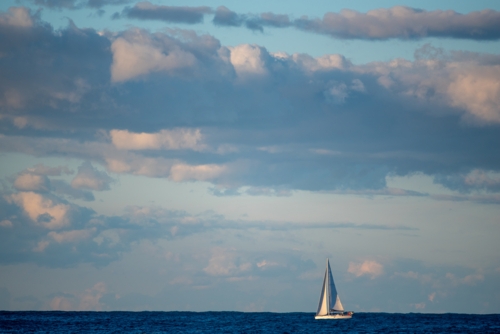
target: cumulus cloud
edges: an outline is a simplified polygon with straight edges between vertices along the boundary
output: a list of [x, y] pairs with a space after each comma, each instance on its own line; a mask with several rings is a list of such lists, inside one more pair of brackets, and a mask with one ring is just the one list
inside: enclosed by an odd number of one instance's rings
[[494, 66], [488, 66], [468, 65], [471, 67], [456, 69], [453, 73], [453, 78], [447, 89], [447, 94], [450, 99], [452, 105], [465, 109], [471, 112], [473, 117], [487, 123], [490, 122], [500, 123], [500, 112], [498, 107], [500, 104], [500, 65]]
[[235, 47], [230, 48], [230, 59], [231, 63], [234, 67], [239, 76], [252, 75], [263, 75], [267, 73], [266, 66], [265, 58], [267, 53], [264, 49], [256, 45], [243, 44]]
[[361, 263], [357, 263], [351, 262], [349, 264], [348, 272], [351, 273], [357, 277], [364, 276], [364, 275], [368, 276], [373, 279], [379, 276], [383, 273], [383, 265], [375, 261], [367, 260]]
[[87, 161], [82, 164], [78, 169], [78, 172], [71, 182], [71, 186], [76, 189], [86, 189], [99, 191], [106, 190], [110, 190], [110, 184], [113, 180], [106, 172], [100, 171], [93, 167], [91, 163]]
[[[245, 44], [226, 48], [214, 37], [183, 30], [152, 33], [137, 28], [111, 35], [71, 26], [56, 33], [48, 25], [38, 24], [24, 30], [17, 44], [7, 40], [0, 48], [5, 57], [1, 58], [0, 104], [16, 106], [2, 109], [0, 124], [10, 130], [0, 138], [0, 149], [4, 152], [21, 152], [29, 155], [74, 157], [104, 166], [111, 172], [169, 178], [176, 181], [210, 181], [219, 194], [240, 194], [246, 190], [254, 194], [285, 194], [296, 189], [356, 194], [409, 196], [424, 195], [402, 189], [386, 189], [387, 174], [406, 175], [417, 172], [433, 176], [449, 176], [479, 169], [495, 174], [500, 168], [493, 144], [498, 139], [497, 98], [494, 75], [500, 60], [499, 56], [459, 52], [447, 52], [427, 46], [417, 51], [415, 61], [398, 59], [355, 66], [340, 54], [315, 57], [304, 54], [271, 53], [261, 46]], [[59, 54], [65, 60], [58, 66], [38, 68], [40, 62], [18, 56], [28, 47], [38, 48], [30, 42], [35, 36], [46, 44], [39, 54], [43, 63], [52, 64]], [[51, 182], [52, 189], [68, 197], [92, 199], [88, 191], [108, 186], [76, 187], [88, 193], [71, 193], [69, 187]], [[38, 181], [39, 188], [18, 187], [31, 191], [42, 188], [44, 177], [24, 176]], [[13, 73], [27, 66], [28, 75], [19, 79]], [[72, 40], [80, 51], [72, 53], [64, 41]], [[476, 182], [475, 189], [497, 189], [492, 185], [480, 185]], [[33, 171], [32, 175], [54, 176], [63, 170], [51, 175]], [[33, 128], [34, 120], [48, 127]], [[13, 120], [19, 117], [24, 121], [13, 127]], [[10, 29], [0, 26], [6, 34]], [[464, 85], [474, 81], [479, 85]]]
[[[112, 57], [108, 54], [110, 42], [107, 38], [100, 36], [92, 29], [81, 30], [70, 23], [69, 27], [56, 33], [50, 25], [40, 20], [37, 15], [31, 15], [27, 9], [23, 8], [16, 10], [31, 16], [32, 26], [21, 28], [10, 25], [0, 24], [0, 35], [2, 39], [0, 51], [3, 55], [0, 66], [1, 77], [0, 84], [0, 105], [2, 109], [1, 113], [4, 119], [14, 123], [18, 129], [54, 129], [64, 127], [60, 124], [72, 121], [60, 114], [56, 116], [48, 111], [63, 109], [75, 113], [85, 104], [85, 96], [99, 90], [103, 83], [109, 80], [109, 69]], [[13, 55], [35, 45], [34, 41], [44, 44], [44, 48], [38, 52], [29, 54], [22, 60]], [[89, 105], [85, 105], [84, 110], [93, 109]], [[3, 13], [1, 17], [5, 18], [7, 14]], [[69, 43], [76, 49], [70, 48]], [[21, 77], [18, 73], [25, 73]]]
[[196, 57], [184, 48], [182, 44], [166, 35], [152, 35], [143, 31], [135, 29], [129, 31], [118, 38], [112, 43], [111, 48], [113, 55], [113, 63], [111, 69], [111, 75], [112, 81], [117, 82], [125, 81], [143, 75], [153, 72], [163, 71], [173, 73], [177, 70], [193, 67], [196, 63]]

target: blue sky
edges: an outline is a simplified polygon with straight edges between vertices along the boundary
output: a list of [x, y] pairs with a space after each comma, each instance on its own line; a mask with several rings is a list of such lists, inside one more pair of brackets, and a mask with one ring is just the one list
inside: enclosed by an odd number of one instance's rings
[[0, 310], [221, 310], [291, 312], [315, 312], [326, 258], [330, 259], [343, 306], [352, 311], [500, 313], [498, 242], [500, 231], [500, 43], [500, 5], [495, 1], [424, 1], [342, 2], [318, 1], [312, 2], [263, 1], [227, 3], [210, 1], [18, 0], [0, 3]]

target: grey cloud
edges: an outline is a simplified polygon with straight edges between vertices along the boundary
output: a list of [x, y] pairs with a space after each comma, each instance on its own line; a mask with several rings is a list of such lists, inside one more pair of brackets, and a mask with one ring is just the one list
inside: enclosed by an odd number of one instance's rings
[[224, 6], [219, 6], [216, 11], [212, 22], [216, 25], [221, 26], [231, 26], [238, 27], [243, 25], [251, 30], [263, 32], [265, 26], [284, 28], [291, 25], [290, 18], [286, 15], [281, 15], [268, 12], [257, 15], [251, 15], [239, 14], [231, 10]]
[[66, 182], [62, 180], [51, 180], [51, 188], [53, 192], [59, 195], [67, 196], [74, 199], [79, 199], [87, 201], [94, 201], [95, 198], [92, 192], [87, 190], [81, 189], [76, 189]]
[[466, 173], [465, 172], [448, 175], [436, 175], [434, 178], [434, 182], [445, 186], [450, 189], [458, 191], [462, 193], [470, 193], [474, 191], [500, 192], [500, 176], [495, 174], [492, 175], [486, 171], [482, 170], [473, 170]]
[[497, 23], [500, 18], [500, 13], [493, 10], [486, 10], [462, 14], [450, 10], [446, 11], [428, 11], [400, 6], [387, 9], [380, 9], [372, 10], [366, 13], [362, 13], [351, 10], [344, 10], [339, 13], [327, 12], [322, 19], [311, 19], [304, 17], [294, 21], [294, 26], [302, 30], [329, 35], [335, 38], [350, 39], [369, 39], [382, 40], [394, 38], [401, 39], [417, 39], [429, 37], [470, 39], [479, 40], [496, 40], [500, 38], [500, 30]]
[[[247, 45], [226, 48], [214, 37], [183, 30], [171, 30], [166, 33], [155, 33], [134, 29], [109, 36], [71, 26], [56, 33], [46, 24], [39, 22], [30, 28], [0, 27], [4, 57], [0, 59], [0, 102], [5, 106], [2, 110], [0, 148], [3, 152], [19, 152], [40, 156], [65, 156], [78, 158], [102, 165], [112, 172], [171, 178], [180, 182], [188, 180], [207, 180], [214, 184], [214, 194], [237, 194], [247, 187], [249, 193], [272, 194], [288, 193], [296, 189], [395, 196], [386, 189], [386, 176], [421, 172], [428, 175], [452, 175], [475, 169], [496, 172], [500, 169], [498, 149], [493, 143], [498, 142], [500, 115], [495, 107], [498, 101], [494, 83], [499, 56], [456, 52], [448, 54], [427, 46], [418, 51], [416, 61], [398, 60], [354, 66], [339, 54], [315, 58], [302, 54], [275, 56], [262, 47]], [[131, 133], [153, 133], [179, 127], [200, 130], [205, 148], [201, 151], [165, 150], [126, 151], [117, 149], [109, 143], [109, 132], [114, 129], [125, 129]], [[137, 50], [160, 55], [158, 63], [141, 61]], [[219, 171], [209, 176], [198, 174], [201, 169]], [[401, 190], [400, 195], [413, 196], [417, 194]], [[27, 47], [41, 52], [26, 54]], [[138, 62], [133, 67], [128, 62], [131, 58]], [[178, 173], [174, 175], [172, 167], [177, 165]], [[26, 76], [15, 75], [26, 69]], [[114, 73], [116, 81], [112, 83], [110, 73]], [[63, 60], [54, 66], [59, 56]], [[19, 37], [14, 44], [13, 34]]]
[[[67, 166], [49, 167], [42, 164], [38, 164], [26, 169], [19, 173], [14, 177], [12, 177], [13, 186], [16, 190], [23, 191], [29, 191], [43, 193], [53, 192], [59, 195], [66, 196], [75, 199], [80, 199], [88, 201], [92, 201], [95, 199], [91, 191], [75, 188], [63, 180], [50, 178], [47, 176], [61, 176], [61, 174], [74, 174]], [[84, 187], [90, 185], [98, 189], [100, 187], [104, 189], [113, 180], [107, 174], [97, 171], [90, 165], [84, 163], [79, 171], [77, 183], [80, 187]]]
[[86, 7], [93, 8], [100, 8], [104, 6], [111, 5], [119, 5], [131, 3], [134, 0], [28, 0], [35, 5], [45, 7], [51, 9], [78, 9]]
[[[430, 11], [401, 6], [377, 9], [362, 13], [353, 10], [345, 9], [338, 13], [330, 12], [326, 13], [322, 19], [303, 16], [297, 19], [291, 19], [288, 15], [278, 14], [267, 12], [259, 14], [241, 14], [233, 11], [224, 6], [219, 6], [214, 13], [213, 24], [220, 26], [244, 26], [249, 29], [262, 32], [265, 27], [287, 28], [291, 27], [310, 32], [328, 35], [334, 38], [351, 39], [383, 40], [390, 39], [418, 39], [431, 37], [440, 38], [450, 38], [480, 40], [498, 40], [500, 36], [500, 30], [497, 23], [500, 19], [500, 13], [493, 10], [485, 10], [461, 14], [450, 10], [444, 11], [440, 10]], [[213, 13], [208, 7], [176, 7], [158, 6], [145, 2], [123, 12], [126, 16], [136, 18], [162, 20], [172, 22], [197, 23], [203, 21], [203, 15]]]
[[[127, 207], [123, 216], [113, 216], [97, 215], [93, 210], [68, 202], [57, 194], [69, 195], [73, 198], [82, 197], [69, 191], [64, 183], [54, 181], [53, 192], [41, 193], [25, 192], [3, 193], [0, 199], [1, 221], [8, 220], [10, 225], [1, 226], [0, 243], [0, 262], [6, 264], [29, 262], [51, 267], [70, 267], [82, 263], [89, 263], [95, 266], [104, 266], [121, 258], [124, 253], [130, 251], [133, 244], [142, 240], [171, 240], [214, 231], [239, 231], [258, 230], [275, 232], [312, 229], [398, 230], [413, 231], [417, 229], [411, 227], [374, 224], [355, 224], [347, 222], [335, 223], [291, 223], [248, 221], [233, 221], [213, 212], [205, 212], [195, 215], [191, 215], [183, 211], [175, 211], [160, 207], [145, 207], [133, 206]], [[270, 275], [276, 271], [272, 264], [267, 271], [264, 262], [258, 269]], [[277, 262], [268, 257], [258, 261]]]
[[87, 161], [82, 164], [78, 169], [78, 174], [72, 179], [71, 186], [75, 189], [82, 189], [102, 191], [103, 190], [110, 190], [110, 183], [114, 181], [106, 172], [100, 171], [93, 167], [91, 163]]
[[52, 167], [46, 166], [43, 164], [38, 164], [34, 166], [25, 170], [28, 172], [32, 174], [40, 175], [55, 176], [59, 176], [62, 174], [73, 174], [74, 172], [66, 166], [62, 166]]
[[224, 6], [219, 6], [216, 10], [214, 15], [213, 22], [215, 25], [222, 26], [237, 26], [235, 27], [241, 26], [241, 25], [244, 21], [245, 17], [240, 15]]
[[[0, 63], [1, 78], [0, 83], [0, 104], [2, 108], [2, 114], [9, 120], [10, 126], [2, 125], [3, 133], [8, 133], [14, 129], [42, 129], [49, 130], [54, 128], [53, 121], [65, 123], [73, 118], [67, 111], [78, 112], [82, 106], [85, 110], [94, 110], [96, 105], [83, 97], [87, 96], [107, 101], [106, 94], [101, 94], [103, 84], [109, 80], [109, 68], [112, 60], [109, 50], [110, 43], [108, 39], [98, 35], [94, 30], [80, 30], [72, 24], [66, 29], [56, 32], [47, 24], [38, 20], [32, 14], [33, 26], [26, 28], [9, 25], [0, 27], [0, 49], [2, 53], [7, 52], [9, 56], [3, 57]], [[15, 59], [14, 55], [31, 46], [39, 50], [35, 53], [25, 53], [22, 59]], [[67, 110], [61, 114], [55, 113], [45, 113], [48, 117], [42, 115], [49, 110], [62, 110]], [[90, 119], [82, 123], [90, 124]]]
[[212, 9], [206, 6], [194, 7], [164, 6], [151, 4], [150, 2], [140, 2], [133, 7], [125, 8], [121, 15], [129, 18], [145, 20], [158, 20], [168, 22], [177, 23], [194, 24], [202, 22], [205, 14], [212, 13]]

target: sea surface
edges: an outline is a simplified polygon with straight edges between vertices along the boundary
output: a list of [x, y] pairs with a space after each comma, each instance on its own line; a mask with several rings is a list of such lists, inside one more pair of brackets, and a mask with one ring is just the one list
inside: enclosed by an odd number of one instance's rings
[[314, 320], [314, 313], [254, 313], [232, 312], [51, 312], [18, 312], [0, 311], [0, 333], [7, 333], [500, 333], [500, 315], [442, 314], [420, 314], [356, 313], [351, 320]]

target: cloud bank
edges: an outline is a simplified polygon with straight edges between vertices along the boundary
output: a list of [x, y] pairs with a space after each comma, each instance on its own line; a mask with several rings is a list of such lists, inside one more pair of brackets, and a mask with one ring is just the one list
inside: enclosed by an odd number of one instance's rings
[[224, 6], [219, 6], [214, 10], [208, 7], [179, 7], [154, 5], [148, 2], [141, 2], [114, 16], [146, 20], [158, 20], [171, 23], [179, 23], [192, 24], [201, 23], [205, 15], [213, 15], [212, 23], [217, 26], [234, 27], [245, 27], [251, 30], [263, 32], [266, 27], [279, 28], [294, 28], [308, 32], [327, 35], [333, 38], [344, 39], [383, 40], [391, 39], [412, 40], [426, 38], [444, 38], [482, 40], [498, 40], [500, 36], [500, 30], [497, 23], [500, 18], [500, 13], [489, 9], [462, 14], [451, 10], [441, 10], [429, 11], [403, 6], [376, 9], [363, 13], [354, 10], [344, 9], [338, 13], [328, 12], [321, 18], [310, 18], [306, 16], [295, 18], [285, 14], [279, 14], [268, 12], [257, 14], [243, 14], [235, 12]]

